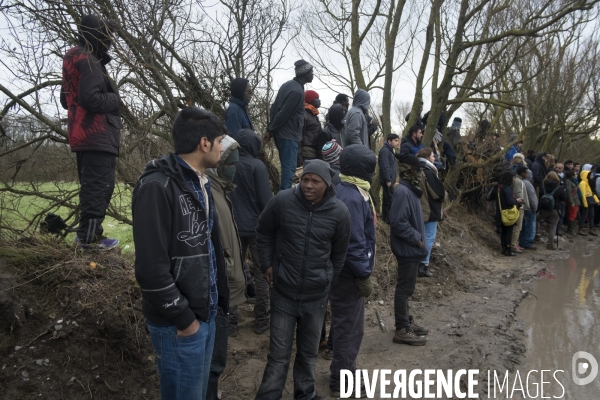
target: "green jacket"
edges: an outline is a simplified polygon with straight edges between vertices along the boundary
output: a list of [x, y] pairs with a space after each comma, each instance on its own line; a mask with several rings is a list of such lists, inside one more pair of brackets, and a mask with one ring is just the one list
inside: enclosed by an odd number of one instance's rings
[[239, 238], [237, 226], [235, 223], [232, 210], [232, 205], [227, 195], [235, 189], [235, 185], [231, 182], [212, 173], [213, 172], [207, 171], [207, 175], [211, 181], [211, 188], [214, 201], [214, 205], [219, 217], [220, 225], [222, 246], [224, 251], [224, 255], [228, 281], [230, 292], [230, 307], [236, 306], [243, 303], [247, 300], [246, 293], [246, 278], [243, 269], [243, 260], [241, 243]]

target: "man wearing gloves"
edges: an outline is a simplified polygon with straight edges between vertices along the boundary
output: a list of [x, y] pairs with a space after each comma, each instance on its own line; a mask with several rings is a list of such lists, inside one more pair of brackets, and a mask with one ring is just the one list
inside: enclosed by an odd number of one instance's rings
[[375, 236], [374, 207], [369, 192], [376, 165], [376, 158], [373, 152], [362, 145], [351, 145], [343, 149], [340, 159], [340, 178], [342, 182], [336, 186], [336, 197], [346, 205], [352, 217], [352, 221], [348, 251], [340, 276], [332, 287], [329, 298], [331, 304], [333, 341], [333, 360], [330, 367], [331, 375], [330, 382], [331, 396], [340, 397], [340, 373], [341, 369], [353, 371], [356, 369], [356, 360], [364, 333], [364, 314], [365, 300], [372, 292], [371, 274], [373, 269], [375, 256]]
[[399, 160], [399, 165], [400, 184], [394, 193], [390, 215], [390, 228], [391, 249], [397, 260], [398, 266], [398, 278], [396, 286], [394, 300], [396, 333], [393, 339], [394, 343], [414, 345], [425, 345], [428, 330], [417, 325], [410, 314], [408, 300], [414, 291], [420, 262], [427, 256], [428, 252], [423, 214], [420, 199], [423, 192], [419, 189], [422, 176], [421, 165], [417, 157], [411, 154], [403, 154]]
[[331, 183], [332, 171], [327, 163], [321, 160], [312, 160], [305, 163], [300, 184], [291, 189], [281, 191], [269, 201], [259, 218], [256, 232], [257, 246], [262, 268], [268, 283], [273, 286], [271, 302], [270, 341], [268, 359], [261, 385], [256, 396], [256, 400], [270, 400], [281, 399], [287, 376], [294, 338], [296, 336], [296, 353], [294, 365], [294, 398], [298, 400], [309, 400], [322, 399], [315, 391], [315, 368], [321, 331], [331, 284], [338, 278], [345, 262], [351, 230], [350, 215], [346, 206], [335, 197], [335, 189]]

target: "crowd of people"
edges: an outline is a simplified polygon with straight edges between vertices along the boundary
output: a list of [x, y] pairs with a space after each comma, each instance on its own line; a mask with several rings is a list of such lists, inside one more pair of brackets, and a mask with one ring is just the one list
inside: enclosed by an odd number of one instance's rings
[[[428, 330], [417, 324], [408, 307], [418, 276], [432, 277], [429, 264], [439, 222], [445, 217], [441, 207], [447, 195], [439, 174], [441, 133], [428, 148], [422, 142], [425, 121], [420, 116], [405, 138], [389, 134], [377, 158], [371, 148], [371, 136], [378, 126], [368, 114], [370, 94], [362, 89], [355, 91], [350, 108], [349, 95], [339, 94], [325, 117], [325, 127], [321, 126], [319, 93], [304, 87], [314, 79], [313, 65], [301, 59], [295, 63], [295, 77], [281, 86], [271, 108], [268, 130], [262, 138], [255, 132], [248, 108], [254, 89], [246, 78], [231, 81], [231, 98], [223, 121], [210, 112], [190, 105], [180, 111], [172, 126], [173, 152], [149, 162], [135, 187], [132, 200], [133, 229], [135, 246], [135, 275], [141, 289], [143, 312], [156, 358], [162, 399], [219, 399], [218, 381], [226, 366], [228, 337], [238, 335], [239, 304], [254, 302], [254, 334], [270, 333], [269, 353], [256, 400], [280, 399], [284, 390], [295, 337], [296, 351], [293, 370], [295, 400], [322, 399], [315, 389], [315, 367], [320, 348], [326, 348], [324, 356], [330, 360], [330, 387], [332, 396], [339, 396], [340, 370], [355, 370], [364, 332], [365, 299], [372, 293], [375, 263], [377, 214], [370, 190], [377, 169], [383, 192], [381, 220], [389, 226], [390, 248], [397, 260], [397, 280], [394, 298], [395, 344], [426, 345]], [[110, 24], [94, 16], [83, 17], [80, 43], [64, 56], [62, 99], [68, 114], [69, 142], [77, 157], [81, 186], [80, 224], [76, 244], [81, 248], [110, 249], [119, 242], [102, 237], [102, 224], [114, 185], [115, 158], [119, 150], [120, 120], [118, 91], [107, 77], [105, 65], [109, 62]], [[575, 163], [555, 164], [552, 157], [541, 152], [533, 161], [514, 151], [511, 164], [488, 196], [496, 198], [503, 253], [509, 255], [532, 248], [541, 219], [548, 221], [548, 246], [553, 248], [553, 238], [562, 220], [571, 234], [579, 214], [579, 235], [595, 235], [594, 224], [599, 166], [584, 165], [580, 173]], [[273, 194], [266, 165], [258, 159], [263, 143], [273, 138], [278, 151], [282, 171], [277, 195]], [[332, 322], [328, 337], [325, 322], [329, 301]], [[459, 130], [461, 121], [456, 117], [451, 128]], [[293, 184], [299, 167], [299, 183]]]
[[[331, 360], [330, 388], [333, 396], [339, 396], [340, 370], [355, 370], [364, 332], [365, 300], [373, 290], [372, 274], [375, 266], [377, 212], [370, 192], [376, 170], [385, 193], [382, 220], [390, 227], [390, 246], [399, 266], [394, 302], [396, 331], [392, 341], [399, 344], [426, 345], [428, 330], [418, 325], [408, 309], [418, 276], [432, 277], [429, 262], [446, 193], [436, 166], [435, 150], [421, 144], [422, 127], [414, 126], [405, 139], [390, 133], [377, 158], [370, 146], [370, 136], [377, 127], [368, 115], [369, 93], [360, 89], [354, 94], [352, 108], [347, 95], [339, 94], [327, 115], [324, 129], [318, 117], [320, 102], [317, 92], [303, 88], [313, 78], [313, 67], [303, 59], [295, 63], [295, 78], [283, 85], [274, 102], [268, 132], [262, 139], [254, 130], [247, 108], [253, 93], [249, 80], [237, 77], [231, 84], [231, 100], [223, 122], [210, 112], [194, 107], [183, 108], [172, 126], [174, 152], [148, 164], [134, 190], [132, 202], [136, 276], [142, 291], [143, 307], [159, 368], [162, 398], [218, 399], [218, 380], [226, 364], [228, 338], [238, 334], [238, 306], [247, 301], [254, 302], [254, 334], [270, 333], [268, 358], [256, 399], [280, 399], [284, 390], [295, 337], [294, 392], [295, 399], [321, 399], [315, 389], [315, 367], [320, 348], [325, 350], [323, 357]], [[258, 159], [262, 142], [274, 138], [281, 160], [280, 190], [273, 196], [266, 166]], [[328, 302], [332, 313], [328, 336], [326, 326]], [[292, 184], [299, 167], [299, 184]]]
[[[528, 156], [521, 154], [521, 144], [514, 140], [515, 144], [505, 153], [505, 169], [500, 176], [497, 184], [490, 189], [486, 199], [496, 202], [496, 219], [497, 231], [501, 236], [502, 253], [506, 256], [515, 256], [526, 250], [536, 250], [535, 241], [542, 241], [542, 223], [545, 223], [546, 249], [555, 250], [559, 248], [558, 237], [564, 234], [587, 236], [598, 236], [595, 229], [600, 219], [599, 201], [600, 185], [600, 164], [581, 164], [570, 160], [560, 163], [551, 155], [544, 152], [536, 154], [532, 151], [528, 151]], [[576, 220], [578, 228], [576, 232]]]

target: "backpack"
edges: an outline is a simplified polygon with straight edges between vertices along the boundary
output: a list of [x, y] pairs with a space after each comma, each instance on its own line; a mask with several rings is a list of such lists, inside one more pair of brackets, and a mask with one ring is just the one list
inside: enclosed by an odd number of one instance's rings
[[543, 184], [542, 183], [543, 195], [540, 200], [539, 204], [539, 208], [542, 210], [551, 211], [555, 208], [555, 203], [554, 194], [558, 189], [561, 186], [559, 185], [550, 193], [546, 193], [545, 185]]

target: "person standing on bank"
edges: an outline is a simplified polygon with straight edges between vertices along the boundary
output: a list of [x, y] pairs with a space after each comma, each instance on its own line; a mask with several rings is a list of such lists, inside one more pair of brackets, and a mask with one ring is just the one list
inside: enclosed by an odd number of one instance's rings
[[415, 155], [407, 154], [399, 158], [399, 167], [400, 183], [394, 193], [390, 214], [390, 236], [391, 248], [398, 264], [398, 277], [394, 296], [395, 328], [394, 343], [413, 345], [425, 345], [427, 340], [424, 336], [428, 335], [428, 330], [417, 325], [410, 314], [408, 299], [413, 295], [416, 283], [419, 265], [427, 255], [426, 233], [420, 199], [423, 193], [419, 188], [422, 177], [421, 164]]
[[295, 64], [295, 78], [283, 84], [280, 88], [275, 100], [270, 108], [270, 125], [263, 139], [266, 143], [273, 137], [278, 150], [281, 166], [281, 173], [280, 190], [289, 189], [292, 185], [297, 165], [298, 147], [302, 137], [302, 131], [304, 123], [304, 108], [305, 104], [304, 93], [304, 85], [314, 80], [313, 66], [304, 60], [297, 60]]
[[68, 110], [68, 137], [71, 150], [76, 153], [78, 177], [80, 182], [79, 203], [79, 224], [75, 241], [77, 246], [84, 249], [95, 245], [102, 250], [112, 249], [118, 245], [118, 240], [104, 237], [102, 224], [114, 190], [116, 159], [119, 155], [121, 122], [120, 109], [121, 102], [116, 86], [108, 76], [106, 66], [112, 59], [107, 53], [112, 43], [111, 35], [116, 29], [116, 25], [108, 20], [104, 20], [95, 15], [87, 15], [82, 18], [80, 27], [79, 44], [68, 51], [63, 59], [62, 72], [62, 84], [60, 99], [62, 107]]
[[231, 182], [236, 174], [236, 164], [239, 159], [239, 144], [229, 136], [225, 136], [222, 142], [223, 148], [219, 163], [216, 169], [207, 170], [207, 175], [210, 181], [214, 202], [215, 209], [219, 217], [222, 247], [223, 246], [229, 291], [229, 314], [219, 307], [215, 321], [216, 325], [214, 346], [212, 355], [206, 400], [217, 400], [219, 397], [218, 393], [219, 379], [226, 367], [228, 340], [229, 320], [232, 315], [231, 310], [246, 302], [246, 278], [244, 272], [242, 250], [239, 236], [232, 209], [232, 203], [228, 197], [235, 189], [235, 185]]
[[226, 127], [214, 114], [196, 107], [186, 107], [177, 116], [173, 125], [173, 139], [175, 152], [150, 162], [136, 184], [132, 199], [133, 232], [136, 251], [135, 275], [142, 291], [142, 307], [153, 346], [160, 378], [160, 391], [162, 400], [205, 400], [215, 336], [215, 320], [218, 308], [228, 313], [229, 292], [218, 215], [215, 211], [210, 182], [204, 171], [217, 167], [222, 151], [222, 141], [227, 132]]
[[331, 375], [330, 382], [331, 396], [340, 397], [340, 370], [355, 371], [357, 357], [364, 333], [364, 315], [365, 299], [371, 294], [373, 287], [371, 280], [375, 257], [375, 210], [369, 192], [377, 162], [374, 153], [363, 145], [351, 145], [342, 150], [340, 158], [341, 183], [336, 186], [336, 197], [346, 205], [352, 217], [350, 239], [347, 255], [339, 277], [332, 287], [329, 297], [331, 308], [331, 334], [333, 338], [333, 358], [330, 368]]
[[379, 181], [381, 185], [383, 193], [382, 210], [382, 218], [385, 223], [389, 225], [389, 212], [395, 187], [397, 175], [396, 151], [400, 146], [400, 139], [398, 135], [394, 134], [389, 134], [386, 139], [386, 141], [380, 150], [378, 159], [379, 169]]
[[302, 138], [301, 143], [300, 158], [304, 161], [321, 158], [321, 150], [323, 146], [330, 139], [323, 139], [322, 128], [318, 115], [319, 115], [319, 108], [321, 105], [321, 101], [317, 92], [312, 90], [307, 90], [305, 93], [305, 106], [304, 123], [302, 131]]
[[257, 158], [261, 149], [261, 139], [255, 132], [248, 129], [242, 129], [233, 136], [240, 146], [240, 158], [236, 165], [236, 172], [233, 181], [237, 188], [229, 195], [233, 205], [233, 213], [238, 229], [242, 247], [242, 252], [244, 259], [249, 251], [252, 262], [252, 272], [256, 288], [254, 311], [255, 322], [254, 333], [262, 334], [269, 329], [269, 287], [263, 275], [256, 245], [256, 229], [260, 215], [273, 195], [271, 189], [268, 172], [264, 163]]
[[[513, 187], [515, 180], [515, 174], [511, 171], [506, 171], [500, 177], [498, 186], [496, 186], [492, 193], [497, 202], [496, 213], [496, 219], [501, 219], [501, 210], [507, 210], [522, 204], [523, 198], [515, 198], [513, 191]], [[501, 222], [501, 240], [502, 254], [506, 256], [516, 256], [517, 254], [513, 252], [511, 247], [514, 224], [508, 226]]]
[[347, 111], [345, 128], [342, 137], [342, 147], [344, 148], [352, 144], [361, 144], [370, 149], [369, 134], [369, 123], [367, 119], [367, 113], [370, 106], [370, 94], [366, 91], [362, 89], [358, 89], [355, 94], [353, 100], [353, 104], [348, 113]]
[[431, 148], [427, 147], [417, 153], [418, 160], [421, 164], [423, 173], [420, 188], [423, 194], [420, 200], [423, 212], [427, 242], [428, 253], [426, 258], [420, 263], [418, 277], [432, 277], [433, 273], [429, 269], [429, 265], [432, 248], [435, 242], [438, 224], [442, 219], [442, 206], [446, 196], [445, 186], [438, 176], [438, 171], [433, 163], [435, 159], [435, 154]]
[[231, 83], [230, 89], [231, 93], [231, 96], [228, 107], [225, 114], [225, 124], [230, 134], [232, 135], [236, 133], [241, 129], [249, 129], [253, 130], [253, 124], [247, 111], [247, 107], [251, 100], [253, 95], [253, 91], [252, 87], [249, 83], [248, 79], [242, 78], [235, 78]]
[[266, 280], [273, 288], [271, 300], [270, 342], [268, 359], [256, 400], [270, 400], [281, 399], [287, 376], [294, 338], [296, 336], [296, 353], [294, 367], [294, 398], [298, 400], [315, 400], [322, 399], [315, 391], [315, 369], [321, 331], [331, 284], [337, 280], [346, 258], [351, 228], [350, 215], [346, 206], [335, 197], [335, 189], [331, 184], [332, 172], [327, 163], [321, 160], [313, 160], [305, 163], [300, 183], [290, 190], [281, 191], [271, 199], [259, 219], [256, 231], [258, 251]]

